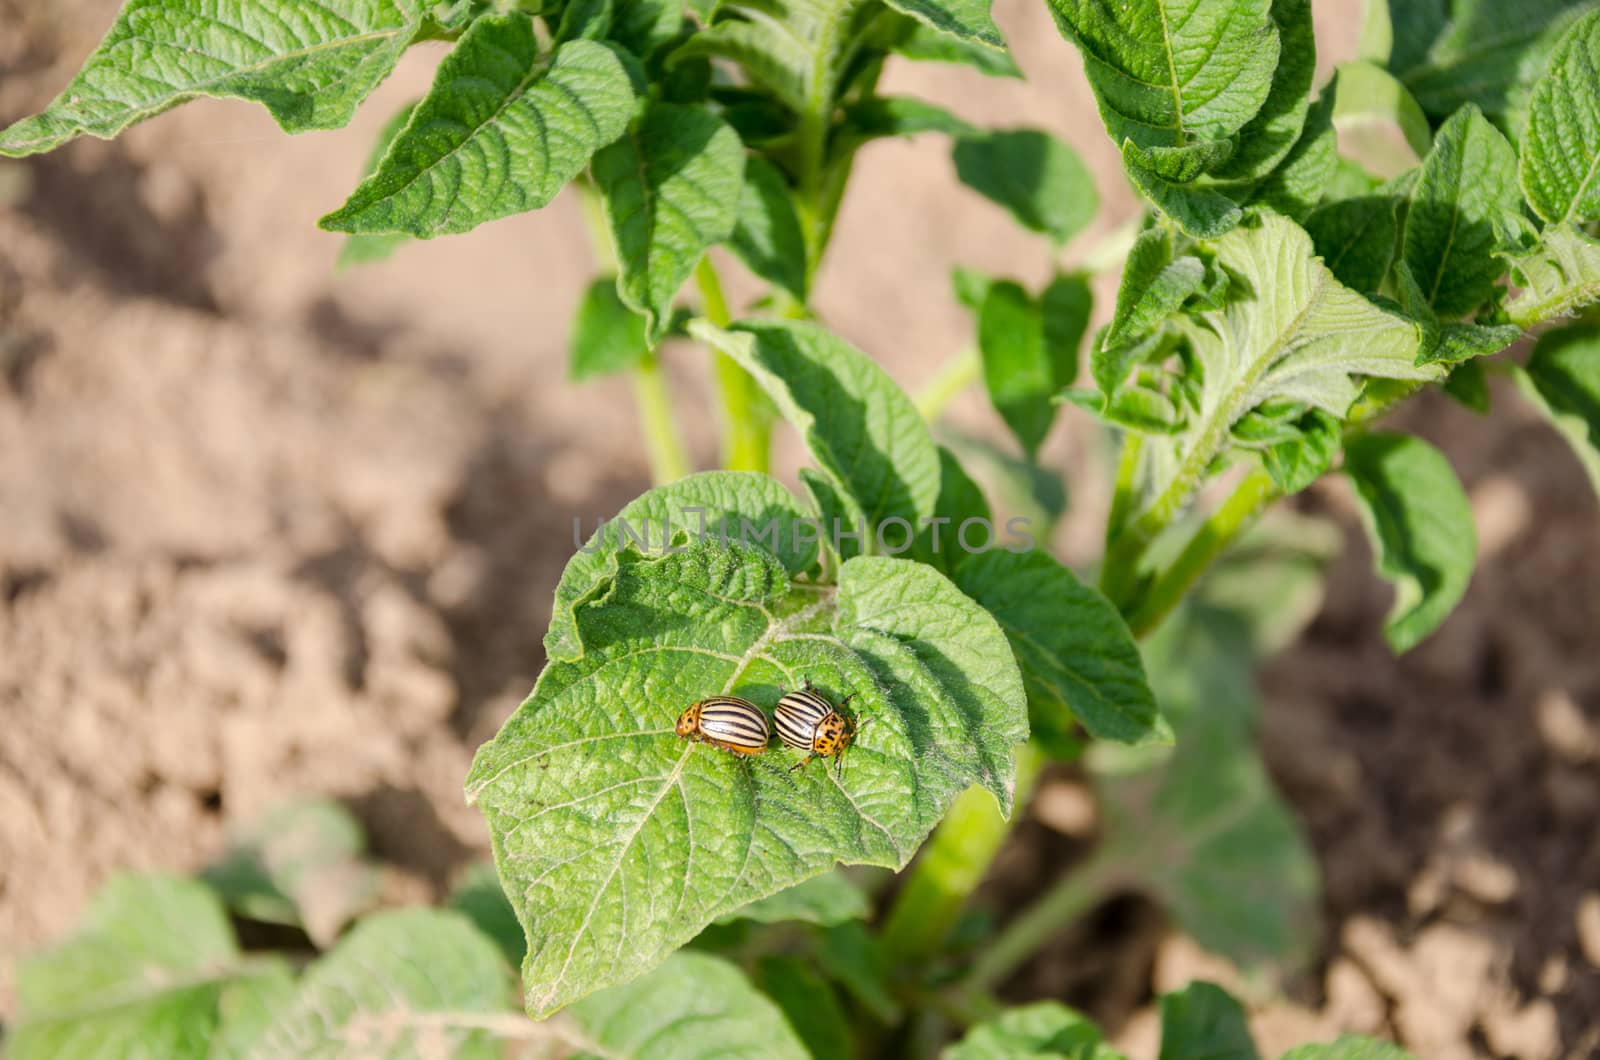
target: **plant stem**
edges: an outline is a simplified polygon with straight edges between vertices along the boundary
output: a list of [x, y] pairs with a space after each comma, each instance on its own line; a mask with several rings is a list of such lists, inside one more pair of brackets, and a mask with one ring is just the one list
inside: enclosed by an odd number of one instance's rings
[[1111, 861], [1097, 854], [1062, 877], [1040, 898], [1014, 918], [988, 946], [974, 964], [965, 986], [973, 993], [991, 991], [1006, 980], [1046, 941], [1087, 912], [1116, 881]]
[[1108, 541], [1122, 526], [1133, 509], [1138, 495], [1138, 482], [1144, 438], [1143, 434], [1133, 431], [1127, 431], [1123, 434], [1117, 474], [1107, 521]]
[[1175, 561], [1157, 577], [1128, 621], [1134, 637], [1141, 638], [1153, 631], [1171, 611], [1216, 558], [1247, 528], [1266, 505], [1277, 496], [1277, 489], [1270, 475], [1264, 470], [1257, 468], [1250, 471], [1224, 502], [1196, 531]]
[[947, 361], [934, 377], [917, 392], [913, 399], [916, 408], [925, 420], [931, 423], [938, 420], [952, 400], [976, 380], [981, 375], [981, 364], [980, 353], [974, 348], [966, 350]]
[[639, 416], [652, 473], [652, 481], [658, 485], [669, 483], [690, 474], [692, 467], [678, 430], [673, 402], [667, 388], [655, 353], [651, 350], [631, 372]]
[[[767, 471], [770, 459], [771, 417], [763, 403], [761, 392], [754, 379], [734, 360], [720, 351], [713, 351], [713, 370], [720, 403], [723, 432], [722, 465], [727, 470]], [[703, 302], [706, 319], [720, 329], [731, 324], [731, 315], [718, 274], [709, 256], [703, 256], [695, 268], [694, 277]]]
[[[919, 855], [888, 914], [881, 938], [890, 966], [904, 966], [924, 961], [940, 950], [1010, 830], [989, 793], [974, 786], [959, 796]], [[1025, 806], [1043, 762], [1043, 754], [1030, 743], [1016, 751], [1015, 806]]]

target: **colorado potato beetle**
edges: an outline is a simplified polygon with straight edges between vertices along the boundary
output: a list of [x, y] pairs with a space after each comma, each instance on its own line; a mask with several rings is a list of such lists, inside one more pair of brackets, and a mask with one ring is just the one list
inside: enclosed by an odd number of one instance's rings
[[771, 733], [765, 714], [754, 704], [741, 698], [729, 696], [715, 696], [695, 702], [681, 713], [676, 724], [676, 732], [681, 738], [707, 743], [738, 755], [753, 755], [765, 752]]
[[[842, 776], [843, 754], [851, 745], [860, 727], [856, 722], [829, 703], [807, 680], [803, 690], [789, 692], [780, 698], [775, 709], [775, 719], [778, 733], [784, 744], [807, 754], [802, 761], [791, 767], [791, 771], [801, 769], [816, 757], [834, 757], [837, 772]], [[856, 695], [852, 692], [839, 706], [844, 708]]]

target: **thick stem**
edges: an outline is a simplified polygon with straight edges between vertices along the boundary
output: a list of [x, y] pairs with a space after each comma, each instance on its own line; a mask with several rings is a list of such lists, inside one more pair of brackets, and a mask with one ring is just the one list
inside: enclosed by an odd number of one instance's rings
[[1005, 981], [1047, 941], [1084, 914], [1109, 890], [1115, 879], [1110, 861], [1097, 854], [1061, 878], [1040, 898], [1014, 918], [987, 947], [974, 965], [966, 983], [967, 989], [975, 993], [991, 991]]
[[968, 349], [950, 359], [927, 384], [922, 387], [913, 398], [917, 410], [928, 423], [937, 421], [951, 402], [981, 375], [981, 360], [977, 349]]
[[632, 371], [635, 398], [654, 484], [662, 485], [686, 476], [692, 469], [686, 449], [678, 431], [674, 406], [654, 352], [649, 352]]
[[[916, 964], [939, 952], [1010, 830], [1010, 824], [1001, 815], [990, 793], [973, 787], [959, 796], [921, 852], [896, 898], [885, 923], [881, 941], [892, 967]], [[1043, 761], [1043, 754], [1029, 743], [1016, 752], [1015, 806], [1025, 806]]]
[[1138, 608], [1129, 618], [1129, 625], [1135, 637], [1141, 638], [1152, 632], [1180, 601], [1211, 564], [1254, 520], [1268, 503], [1277, 496], [1276, 486], [1267, 472], [1258, 468], [1252, 470], [1236, 487], [1227, 499], [1196, 531], [1172, 565], [1160, 574], [1145, 594]]
[[[766, 409], [758, 385], [744, 369], [724, 353], [713, 351], [713, 369], [719, 399], [723, 433], [722, 464], [726, 470], [768, 471], [770, 457], [771, 418]], [[705, 316], [715, 327], [726, 328], [731, 322], [731, 315], [718, 274], [708, 255], [696, 265], [694, 276], [704, 305]]]

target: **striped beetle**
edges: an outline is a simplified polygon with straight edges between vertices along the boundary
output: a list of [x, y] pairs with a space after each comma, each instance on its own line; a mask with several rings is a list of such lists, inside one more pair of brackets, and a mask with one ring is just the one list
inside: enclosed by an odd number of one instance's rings
[[739, 755], [761, 754], [766, 750], [771, 734], [765, 713], [754, 704], [741, 698], [729, 696], [714, 696], [695, 702], [681, 713], [676, 724], [676, 732], [682, 738], [706, 743]]
[[[791, 767], [791, 771], [801, 769], [816, 757], [834, 757], [837, 773], [842, 776], [843, 754], [850, 746], [862, 726], [829, 703], [807, 679], [803, 690], [786, 692], [777, 703], [774, 714], [778, 733], [784, 744], [807, 754], [802, 761]], [[857, 694], [851, 692], [839, 706], [844, 708]]]

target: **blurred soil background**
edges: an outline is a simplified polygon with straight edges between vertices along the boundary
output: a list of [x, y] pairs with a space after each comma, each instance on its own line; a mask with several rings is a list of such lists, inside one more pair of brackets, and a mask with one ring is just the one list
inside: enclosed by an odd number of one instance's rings
[[[573, 547], [575, 516], [590, 528], [648, 485], [627, 382], [566, 383], [567, 326], [593, 258], [571, 198], [463, 236], [403, 247], [390, 263], [335, 275], [339, 240], [314, 226], [352, 188], [380, 124], [427, 87], [439, 48], [414, 50], [347, 130], [286, 138], [260, 108], [240, 102], [195, 102], [108, 143], [88, 140], [26, 163], [0, 163], [0, 1013], [10, 1012], [16, 959], [71, 927], [92, 891], [116, 868], [196, 869], [220, 855], [228, 830], [292, 794], [331, 793], [352, 807], [369, 830], [394, 901], [428, 901], [488, 850], [484, 825], [460, 794], [468, 759], [533, 685], [555, 580]], [[1397, 661], [1379, 634], [1388, 599], [1339, 484], [1318, 487], [1305, 504], [1340, 521], [1347, 540], [1322, 611], [1305, 636], [1262, 675], [1264, 753], [1316, 847], [1325, 880], [1326, 948], [1315, 973], [1255, 1012], [1264, 1053], [1345, 1028], [1394, 1036], [1424, 1058], [1600, 1056], [1600, 527], [1595, 500], [1573, 456], [1505, 390], [1488, 421], [1431, 396], [1406, 406], [1402, 424], [1442, 445], [1473, 495], [1482, 559], [1467, 600], [1433, 640]], [[971, 340], [971, 322], [947, 292], [953, 263], [1042, 282], [1049, 249], [957, 184], [945, 142], [877, 143], [863, 152], [816, 299], [821, 316], [914, 389]], [[1107, 213], [1077, 244], [1086, 247], [1134, 210], [1078, 66], [1038, 0], [999, 0], [996, 11], [1029, 81], [990, 80], [957, 67], [896, 65], [884, 90], [925, 94], [979, 124], [1042, 126], [1072, 142], [1096, 171]], [[1152, 991], [1234, 974], [1170, 929], [1155, 907], [1133, 896], [1112, 901], [1028, 970], [1029, 988], [1088, 1008], [1134, 1049], [1153, 1053]], [[116, 0], [0, 0], [0, 122], [32, 113], [60, 89], [114, 18]], [[1053, 543], [1070, 560], [1091, 557], [1104, 511], [1104, 466], [1084, 422], [1066, 413], [1045, 458], [1069, 476], [1074, 511]], [[1072, 780], [1057, 778], [1021, 830], [1006, 871], [1027, 874], [1073, 839]], [[701, 352], [684, 345], [665, 354], [695, 456], [710, 467], [716, 445]], [[1316, 12], [1324, 73], [1353, 47], [1355, 4], [1323, 3]], [[966, 395], [951, 416], [963, 430], [995, 433], [981, 395]]]

